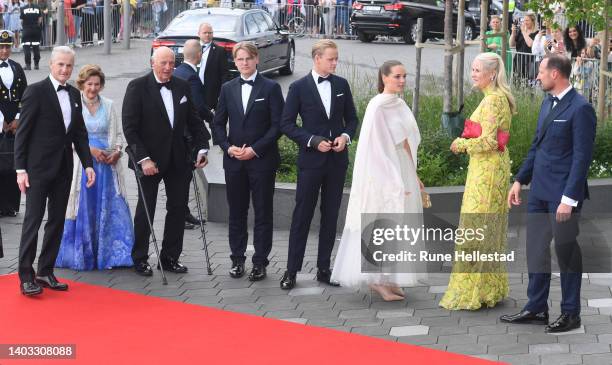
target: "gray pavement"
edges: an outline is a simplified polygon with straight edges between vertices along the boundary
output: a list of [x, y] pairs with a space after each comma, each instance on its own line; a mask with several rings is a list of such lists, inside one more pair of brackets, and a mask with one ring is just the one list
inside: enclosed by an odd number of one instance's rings
[[[232, 280], [227, 273], [230, 267], [227, 225], [209, 223], [207, 237], [212, 242], [209, 248], [213, 265], [213, 275], [207, 275], [199, 231], [186, 231], [184, 252], [180, 260], [189, 267], [189, 273], [184, 275], [168, 274], [169, 285], [162, 285], [158, 270], [152, 278], [142, 278], [128, 269], [88, 272], [77, 272], [62, 269], [55, 272], [60, 276], [69, 279], [189, 303], [349, 332], [516, 364], [612, 364], [612, 274], [584, 274], [582, 295], [582, 328], [569, 334], [549, 335], [543, 333], [543, 325], [508, 325], [499, 321], [499, 315], [517, 311], [526, 303], [527, 275], [510, 274], [511, 291], [509, 297], [494, 308], [471, 311], [448, 311], [437, 307], [448, 281], [447, 274], [432, 275], [419, 286], [406, 289], [406, 301], [388, 303], [365, 291], [319, 285], [314, 279], [316, 268], [316, 233], [312, 233], [307, 247], [304, 269], [298, 276], [298, 286], [289, 292], [279, 289], [279, 281], [286, 264], [288, 231], [275, 231], [267, 280], [251, 283], [245, 278]], [[89, 62], [101, 64], [107, 75], [106, 95], [120, 103], [128, 80], [147, 71], [148, 42], [135, 41], [131, 51], [116, 50], [112, 56], [104, 56], [101, 48], [78, 49], [77, 67]], [[0, 274], [15, 273], [17, 266], [17, 254], [24, 206], [17, 218], [0, 218], [6, 258], [0, 260]], [[551, 289], [551, 318], [559, 314], [560, 289], [558, 277], [554, 277]], [[165, 194], [162, 190], [155, 227], [158, 237], [162, 236]], [[376, 52], [382, 59], [396, 57], [400, 45], [372, 45], [387, 53]], [[131, 174], [128, 179], [129, 202], [133, 213], [137, 197], [136, 183]], [[356, 42], [341, 42], [341, 50], [355, 50], [363, 45]], [[31, 82], [43, 78], [49, 70], [28, 73]], [[308, 57], [300, 56], [298, 63], [303, 75], [308, 69]], [[284, 88], [291, 79], [278, 77]], [[298, 44], [307, 48], [308, 40], [300, 40]], [[299, 49], [298, 55], [307, 54], [308, 49]], [[403, 46], [409, 53], [414, 51], [413, 47]], [[43, 53], [44, 64], [49, 53]], [[250, 245], [247, 256], [253, 253]], [[370, 56], [360, 55], [364, 60]]]

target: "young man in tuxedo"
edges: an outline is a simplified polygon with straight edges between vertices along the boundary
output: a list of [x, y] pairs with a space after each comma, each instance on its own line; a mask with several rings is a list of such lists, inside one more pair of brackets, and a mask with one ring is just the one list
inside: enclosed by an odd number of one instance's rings
[[527, 243], [527, 256], [529, 279], [527, 293], [529, 300], [521, 312], [500, 317], [503, 322], [514, 323], [537, 323], [548, 324], [548, 298], [551, 278], [550, 245], [553, 238], [561, 274], [561, 316], [544, 329], [549, 333], [565, 332], [580, 327], [580, 294], [582, 275], [582, 257], [580, 247], [576, 239], [579, 232], [578, 221], [583, 201], [589, 197], [587, 179], [592, 156], [596, 127], [596, 116], [592, 107], [570, 84], [571, 61], [563, 55], [547, 55], [540, 64], [537, 78], [541, 83], [542, 89], [550, 94], [542, 103], [536, 133], [527, 156], [516, 176], [508, 197], [508, 207], [521, 204], [520, 193], [521, 185], [531, 184], [528, 198]]
[[[73, 50], [65, 46], [53, 48], [50, 63], [51, 76], [28, 86], [23, 96], [20, 120], [15, 139], [15, 165], [19, 189], [26, 194], [26, 208], [19, 251], [19, 266], [18, 270], [21, 283], [21, 292], [25, 295], [36, 295], [42, 292], [41, 285], [54, 290], [68, 290], [68, 285], [58, 282], [53, 271], [63, 232], [65, 214], [69, 196], [73, 167], [73, 147], [79, 157], [87, 175], [87, 187], [91, 187], [95, 181], [95, 174], [89, 147], [88, 135], [82, 115], [82, 106], [80, 92], [75, 88], [67, 84], [73, 70], [75, 58]], [[43, 217], [48, 199], [48, 217], [44, 230], [43, 245], [38, 261], [38, 270], [34, 276], [33, 264], [36, 254], [38, 233]]]
[[[188, 82], [190, 87], [194, 105], [201, 119], [207, 121], [210, 126], [214, 116], [210, 109], [206, 104], [205, 99], [205, 89], [198, 76], [197, 64], [199, 66], [202, 55], [200, 41], [192, 39], [185, 42], [183, 49], [184, 62], [174, 70], [174, 76], [182, 79]], [[191, 214], [188, 204], [185, 205], [185, 229], [194, 229], [202, 223]], [[186, 193], [189, 194], [190, 185], [192, 178], [192, 174], [186, 174]], [[191, 151], [191, 142], [192, 138], [187, 132], [186, 136], [188, 147]]]
[[230, 77], [229, 72], [227, 54], [224, 48], [213, 42], [213, 27], [208, 23], [202, 23], [199, 27], [198, 35], [200, 39], [200, 43], [202, 48], [202, 55], [198, 70], [198, 75], [205, 89], [205, 103], [212, 109], [216, 110], [221, 87], [224, 82], [228, 81]]
[[[347, 146], [355, 134], [358, 122], [351, 91], [347, 80], [334, 74], [338, 59], [337, 45], [332, 40], [319, 40], [312, 47], [313, 71], [291, 84], [281, 119], [281, 132], [285, 134], [299, 145], [297, 191], [290, 232], [287, 270], [283, 276], [280, 285], [282, 289], [292, 289], [296, 283], [296, 273], [301, 270], [309, 229], [320, 191], [321, 193], [321, 222], [320, 226], [317, 265], [318, 269], [316, 277], [318, 281], [332, 285], [338, 284], [331, 282], [330, 258], [335, 240], [338, 215], [343, 194], [344, 181], [349, 162]], [[301, 117], [302, 127], [295, 124], [298, 113]]]
[[[7, 30], [1, 30], [0, 35], [0, 84], [0, 123], [3, 127], [0, 131], [0, 138], [6, 138], [5, 142], [14, 141], [14, 137], [19, 123], [21, 104], [21, 100], [27, 85], [26, 77], [23, 69], [19, 63], [11, 59], [11, 49], [13, 45], [13, 33]], [[21, 198], [21, 193], [16, 182], [16, 174], [13, 170], [14, 173], [0, 174], [0, 217], [4, 216], [13, 217], [17, 216], [19, 210]], [[14, 169], [14, 158], [12, 154], [6, 160], [7, 166], [3, 166], [3, 171]], [[13, 152], [14, 148], [9, 152]]]
[[[282, 92], [279, 84], [258, 74], [257, 65], [259, 61], [257, 47], [249, 42], [240, 42], [234, 46], [233, 53], [234, 61], [241, 75], [222, 86], [218, 105], [213, 124], [213, 141], [225, 151], [223, 159], [229, 209], [229, 239], [232, 264], [230, 276], [237, 279], [244, 275], [248, 236], [247, 229], [247, 221], [250, 197], [252, 197], [255, 215], [253, 267], [248, 278], [253, 282], [266, 278], [266, 268], [269, 263], [268, 256], [272, 247], [273, 223], [273, 198], [276, 172], [280, 162], [277, 141], [280, 135], [279, 125], [284, 103]], [[229, 122], [229, 135], [226, 129]]]
[[168, 47], [160, 47], [153, 52], [151, 73], [131, 81], [128, 85], [123, 103], [122, 116], [124, 134], [135, 160], [130, 162], [129, 167], [134, 168], [134, 162], [138, 164], [144, 175], [141, 179], [142, 190], [137, 205], [134, 221], [135, 241], [132, 254], [136, 272], [144, 276], [152, 276], [152, 270], [148, 263], [149, 238], [150, 232], [142, 199], [143, 195], [153, 221], [159, 184], [163, 179], [167, 196], [166, 215], [160, 260], [164, 270], [176, 273], [185, 273], [188, 269], [178, 261], [183, 244], [185, 206], [187, 199], [185, 188], [185, 175], [190, 173], [193, 165], [187, 164], [189, 152], [184, 136], [187, 129], [198, 152], [195, 167], [200, 168], [206, 166], [209, 134], [202, 122], [195, 108], [188, 83], [178, 78], [172, 76], [175, 62], [174, 53]]

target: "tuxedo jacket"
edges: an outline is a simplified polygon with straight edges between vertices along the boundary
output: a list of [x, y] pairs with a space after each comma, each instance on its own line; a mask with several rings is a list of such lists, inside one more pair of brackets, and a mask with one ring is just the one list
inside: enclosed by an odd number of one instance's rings
[[[202, 123], [192, 100], [190, 88], [186, 81], [172, 76], [170, 80], [174, 112], [174, 123], [172, 127], [153, 71], [146, 75], [132, 80], [127, 87], [122, 109], [122, 119], [125, 138], [134, 155], [136, 162], [149, 157], [155, 162], [162, 173], [172, 164], [176, 166], [186, 165], [190, 153], [184, 137], [186, 130], [193, 139], [192, 143], [195, 150], [208, 149], [210, 135]], [[133, 168], [131, 162], [128, 167]]]
[[[339, 166], [348, 167], [348, 148], [338, 153], [332, 151], [324, 153], [313, 147], [308, 147], [308, 143], [313, 135], [324, 137], [333, 140], [344, 133], [348, 134], [352, 140], [356, 132], [358, 120], [349, 84], [344, 78], [334, 75], [330, 75], [331, 89], [331, 100], [330, 117], [328, 118], [316, 85], [310, 72], [306, 76], [292, 83], [289, 89], [284, 108], [280, 127], [282, 132], [299, 145], [298, 168], [317, 168], [322, 166], [330, 154]], [[298, 115], [302, 118], [302, 125], [298, 126], [295, 121]]]
[[196, 70], [186, 63], [181, 63], [175, 70], [173, 75], [188, 82], [191, 89], [191, 95], [196, 109], [200, 115], [201, 119], [206, 120], [209, 124], [212, 123], [213, 115], [205, 100], [205, 89], [200, 79]]
[[7, 61], [13, 73], [13, 81], [10, 89], [5, 85], [4, 80], [0, 80], [0, 111], [3, 113], [5, 122], [10, 122], [14, 120], [16, 115], [20, 113], [21, 107], [21, 100], [27, 85], [27, 80], [23, 69], [21, 65], [9, 58]]
[[15, 168], [26, 170], [30, 179], [49, 180], [56, 178], [64, 162], [67, 166], [70, 176], [73, 169], [73, 147], [79, 157], [84, 168], [93, 166], [89, 145], [88, 136], [82, 114], [82, 106], [80, 93], [74, 86], [68, 89], [71, 109], [71, 122], [66, 130], [58, 97], [51, 81], [48, 77], [43, 80], [28, 86], [23, 94], [20, 120], [15, 139]]
[[[239, 81], [240, 77], [233, 79], [222, 86], [218, 105], [212, 126], [213, 138], [214, 143], [220, 146], [224, 150], [223, 167], [229, 171], [239, 171], [242, 167], [255, 171], [275, 170], [279, 167], [280, 159], [277, 141], [280, 135], [279, 128], [280, 119], [284, 105], [284, 101], [281, 89], [278, 83], [258, 74], [255, 79], [247, 105], [246, 111], [243, 111], [242, 92], [242, 86]], [[232, 158], [226, 153], [231, 145], [241, 147], [245, 144], [253, 148], [258, 157], [245, 161]], [[229, 133], [226, 131], [229, 122]]]
[[224, 48], [213, 42], [209, 51], [204, 74], [205, 103], [211, 108], [216, 109], [222, 84], [230, 79], [227, 54]]
[[589, 198], [587, 180], [589, 167], [591, 162], [596, 128], [596, 117], [593, 108], [582, 96], [572, 89], [564, 96], [551, 111], [552, 100], [547, 98], [543, 101], [538, 120], [536, 135], [533, 140], [527, 156], [516, 176], [516, 180], [523, 184], [531, 183], [530, 194], [540, 200], [552, 202], [560, 202], [563, 195], [577, 201], [582, 201]]

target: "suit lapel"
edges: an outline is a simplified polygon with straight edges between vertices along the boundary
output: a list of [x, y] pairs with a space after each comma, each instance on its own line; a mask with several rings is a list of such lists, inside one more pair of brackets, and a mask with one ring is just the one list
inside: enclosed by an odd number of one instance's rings
[[64, 128], [65, 132], [67, 132], [63, 121], [63, 116], [57, 93], [50, 78], [47, 78], [46, 81], [48, 92], [51, 96], [52, 94], [51, 100], [51, 104], [60, 118], [61, 124]]
[[[320, 95], [316, 84], [311, 74], [306, 75], [307, 80], [306, 81], [311, 90], [311, 94], [317, 96], [315, 98], [325, 118], [329, 120], [328, 116], [327, 118], [327, 113]], [[331, 107], [330, 109], [330, 116], [331, 114]], [[333, 92], [333, 87], [332, 89], [332, 94]]]
[[75, 119], [77, 116], [78, 111], [77, 106], [76, 108], [78, 102], [77, 97], [81, 96], [79, 95], [77, 96], [78, 91], [72, 87], [71, 86], [68, 93], [71, 111], [71, 114], [70, 123], [68, 126], [67, 133], [70, 131], [75, 123]]
[[177, 116], [178, 107], [179, 107], [181, 99], [184, 97], [186, 98], [186, 95], [183, 95], [181, 91], [180, 93], [176, 86], [175, 77], [171, 77], [171, 81], [173, 85], [172, 84], [173, 87], [171, 91], [173, 100], [174, 123], [173, 126], [172, 124], [173, 130], [176, 125], [178, 119]]
[[[547, 130], [551, 124], [553, 120], [559, 116], [562, 113], [569, 107], [574, 96], [575, 90], [573, 89], [567, 93], [557, 104], [544, 119], [540, 131], [540, 142], [545, 135]], [[550, 108], [550, 104], [553, 101], [549, 101], [548, 108]]]
[[336, 105], [336, 101], [337, 97], [341, 92], [342, 91], [338, 89], [338, 84], [336, 79], [333, 74], [329, 74], [331, 86], [330, 105], [330, 115], [329, 119], [331, 120], [333, 117]]
[[261, 80], [261, 75], [260, 77], [259, 73], [254, 81], [254, 85], [252, 88], [247, 105], [247, 108], [244, 114], [243, 119], [247, 116], [250, 110], [251, 110], [255, 100], [260, 91], [263, 86], [263, 80]]
[[242, 100], [241, 85], [237, 77], [236, 79], [232, 80], [233, 84], [231, 89], [233, 94], [233, 98], [236, 102], [236, 106], [240, 112], [243, 119], [246, 111], [243, 108]]
[[206, 80], [206, 74], [209, 73], [210, 73], [210, 67], [214, 64], [212, 60], [214, 51], [215, 51], [216, 47], [215, 43], [213, 42], [210, 46], [208, 51], [208, 55], [205, 66], [204, 75], [204, 80]]
[[160, 110], [161, 114], [164, 118], [168, 124], [169, 127], [170, 123], [169, 117], [162, 98], [159, 87], [152, 72], [151, 71], [148, 81], [149, 87], [148, 85], [149, 92], [152, 98], [153, 102], [157, 105]]

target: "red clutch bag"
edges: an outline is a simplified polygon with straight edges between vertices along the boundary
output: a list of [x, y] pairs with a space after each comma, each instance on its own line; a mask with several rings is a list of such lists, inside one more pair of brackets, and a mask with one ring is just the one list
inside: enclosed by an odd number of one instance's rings
[[[482, 133], [482, 128], [480, 124], [476, 123], [469, 119], [466, 119], [464, 123], [464, 129], [461, 135], [462, 138], [475, 138], [479, 137]], [[509, 132], [498, 129], [497, 133], [498, 151], [503, 152], [505, 151], [505, 146], [508, 144], [510, 136]]]

